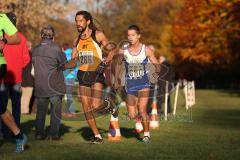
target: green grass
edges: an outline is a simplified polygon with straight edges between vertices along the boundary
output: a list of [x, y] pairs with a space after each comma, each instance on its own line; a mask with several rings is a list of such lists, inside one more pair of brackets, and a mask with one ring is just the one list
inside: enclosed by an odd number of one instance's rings
[[[84, 121], [63, 121], [61, 132], [64, 140], [59, 142], [43, 141], [34, 141], [34, 125], [35, 115], [22, 116], [22, 129], [28, 134], [29, 140], [29, 149], [25, 152], [21, 154], [14, 153], [15, 145], [12, 141], [6, 141], [0, 144], [0, 160], [26, 160], [30, 159], [39, 160], [51, 160], [56, 159], [60, 160], [65, 159], [69, 160], [74, 159], [110, 159], [114, 160], [125, 159], [137, 160], [144, 159], [167, 159], [186, 160], [190, 159], [211, 160], [230, 160], [239, 159], [240, 151], [240, 100], [239, 96], [226, 91], [204, 90], [196, 90], [196, 104], [190, 112], [186, 112], [184, 107], [183, 96], [181, 93], [179, 96], [180, 100], [177, 110], [177, 119], [168, 121], [160, 120], [161, 127], [159, 131], [151, 131], [152, 143], [147, 145], [139, 141], [136, 135], [131, 132], [135, 122], [125, 120], [124, 116], [120, 116], [120, 123], [122, 134], [122, 141], [113, 143], [107, 141], [107, 136], [109, 121], [109, 116], [105, 117], [99, 117], [97, 121], [105, 140], [104, 145], [93, 145], [87, 144], [87, 140], [91, 132]], [[126, 113], [125, 109], [121, 107], [121, 113]], [[193, 118], [188, 119], [191, 112]]]

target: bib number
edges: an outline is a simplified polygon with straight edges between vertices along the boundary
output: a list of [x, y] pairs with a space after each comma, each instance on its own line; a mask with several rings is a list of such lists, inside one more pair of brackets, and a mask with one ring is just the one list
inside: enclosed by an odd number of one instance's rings
[[79, 58], [80, 64], [93, 64], [93, 52], [91, 51], [81, 51], [83, 52], [79, 52]]
[[144, 75], [144, 66], [140, 64], [132, 64], [128, 66], [128, 74], [131, 80], [132, 79], [141, 79]]

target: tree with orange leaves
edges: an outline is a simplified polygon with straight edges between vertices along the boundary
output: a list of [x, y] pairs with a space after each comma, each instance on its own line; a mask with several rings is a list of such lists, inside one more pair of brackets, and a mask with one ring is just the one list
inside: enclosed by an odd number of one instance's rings
[[235, 58], [231, 53], [231, 39], [239, 40], [239, 26], [240, 28], [239, 20], [240, 2], [239, 0], [228, 2], [230, 1], [218, 0], [220, 1], [212, 0], [184, 0], [183, 7], [181, 11], [176, 15], [173, 27], [173, 36], [172, 40], [173, 48], [173, 52], [178, 62], [187, 61], [193, 61], [197, 63], [204, 64], [216, 64], [224, 66], [229, 64]]

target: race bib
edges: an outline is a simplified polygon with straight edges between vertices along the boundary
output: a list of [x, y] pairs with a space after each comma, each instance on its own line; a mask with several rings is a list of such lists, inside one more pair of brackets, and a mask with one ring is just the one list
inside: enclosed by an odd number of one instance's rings
[[128, 69], [128, 74], [130, 79], [141, 79], [144, 75], [144, 66], [140, 64], [129, 64]]
[[93, 64], [93, 52], [91, 51], [82, 51], [80, 52], [79, 53], [79, 58], [80, 64]]

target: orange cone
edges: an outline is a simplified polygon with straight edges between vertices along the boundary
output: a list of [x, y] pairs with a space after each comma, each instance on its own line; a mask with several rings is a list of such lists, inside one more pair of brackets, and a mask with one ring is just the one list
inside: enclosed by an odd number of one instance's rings
[[108, 140], [111, 141], [119, 141], [121, 140], [121, 136], [119, 124], [118, 118], [119, 117], [115, 118], [111, 115], [110, 123], [109, 127]]
[[160, 128], [157, 112], [157, 102], [155, 101], [153, 101], [152, 105], [152, 109], [150, 121], [150, 126], [149, 124], [150, 129], [159, 129]]
[[135, 130], [137, 133], [142, 133], [143, 131], [143, 126], [141, 122], [141, 119], [137, 118], [139, 119], [136, 119]]

